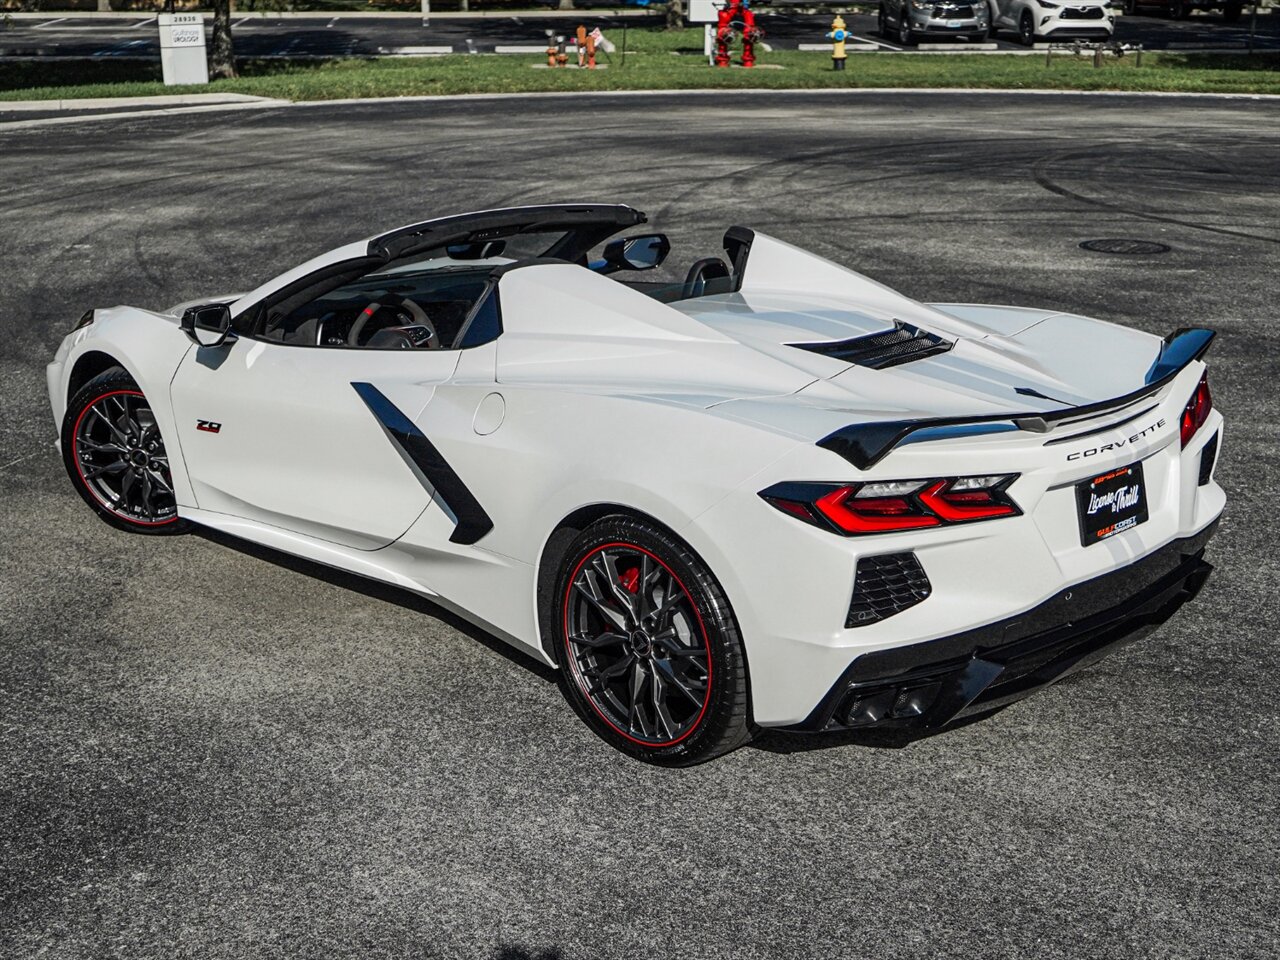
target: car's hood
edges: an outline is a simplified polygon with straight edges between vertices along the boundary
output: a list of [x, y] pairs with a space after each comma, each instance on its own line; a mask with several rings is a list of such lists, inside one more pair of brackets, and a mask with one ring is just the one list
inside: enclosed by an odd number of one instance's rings
[[[500, 383], [531, 384], [695, 406], [812, 441], [848, 424], [877, 421], [1047, 412], [1122, 396], [1142, 387], [1163, 343], [1158, 337], [1095, 320], [1047, 310], [919, 303], [846, 270], [837, 293], [805, 293], [756, 289], [663, 305], [611, 280], [568, 265], [540, 265], [517, 270], [502, 279], [503, 333], [497, 342], [497, 376]], [[876, 370], [794, 345], [836, 343], [892, 329], [900, 321], [939, 336], [951, 347], [945, 352]], [[592, 305], [590, 311], [565, 310], [564, 290], [573, 288]]]
[[[1162, 344], [1159, 337], [1091, 319], [1047, 310], [961, 305], [922, 305], [891, 311], [856, 306], [828, 297], [758, 294], [734, 294], [677, 303], [681, 312], [751, 348], [789, 365], [801, 365], [815, 378], [788, 396], [744, 396], [713, 405], [719, 414], [758, 422], [806, 439], [816, 439], [846, 424], [862, 422], [1045, 412], [1110, 399], [1142, 387]], [[859, 365], [796, 346], [839, 342], [891, 330], [905, 312], [913, 325], [936, 334], [953, 344], [946, 352], [878, 369]]]

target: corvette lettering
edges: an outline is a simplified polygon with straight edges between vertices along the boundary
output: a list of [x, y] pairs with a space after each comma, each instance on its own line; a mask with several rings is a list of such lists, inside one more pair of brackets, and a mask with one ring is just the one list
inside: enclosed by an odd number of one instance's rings
[[1127, 438], [1069, 454], [1066, 459], [1070, 461], [1091, 457], [1099, 454], [1120, 449], [1133, 444], [1149, 434], [1162, 428], [1166, 425], [1166, 419], [1161, 419], [1141, 431]]
[[197, 430], [216, 434], [220, 432], [222, 423], [205, 420], [197, 420]]

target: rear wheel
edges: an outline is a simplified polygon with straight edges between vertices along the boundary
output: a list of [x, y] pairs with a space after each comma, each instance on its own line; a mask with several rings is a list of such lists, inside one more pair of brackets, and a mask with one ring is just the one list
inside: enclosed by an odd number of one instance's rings
[[1190, 6], [1183, 0], [1173, 0], [1169, 7], [1169, 14], [1172, 19], [1177, 20], [1182, 20], [1187, 18], [1190, 13]]
[[557, 631], [561, 690], [585, 722], [609, 744], [644, 761], [667, 766], [690, 766], [730, 751], [749, 740], [746, 664], [737, 624], [723, 590], [706, 566], [685, 546], [655, 524], [623, 517], [610, 517], [593, 524], [569, 545], [558, 578], [553, 622]]
[[117, 529], [144, 534], [170, 534], [184, 532], [189, 524], [178, 517], [167, 453], [156, 419], [146, 397], [124, 370], [114, 367], [91, 380], [71, 398], [63, 421], [61, 442], [64, 464], [76, 490], [104, 521]]
[[1136, 14], [1138, 6], [1135, 0], [1123, 0], [1122, 9], [1123, 7], [1123, 13], [1127, 16], [1131, 16]]

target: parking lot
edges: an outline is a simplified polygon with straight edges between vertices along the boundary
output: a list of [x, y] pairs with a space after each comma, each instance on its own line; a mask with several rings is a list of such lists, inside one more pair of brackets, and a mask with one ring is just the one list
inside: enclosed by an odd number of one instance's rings
[[[1272, 958], [1280, 938], [1280, 816], [1276, 516], [1272, 506], [1279, 418], [1280, 104], [1246, 99], [1060, 95], [757, 92], [576, 97], [572, 111], [591, 118], [590, 142], [565, 141], [565, 98], [326, 104], [0, 129], [4, 270], [0, 278], [0, 705], [0, 956], [16, 958], [447, 957], [523, 960], [619, 958], [1030, 957]], [[680, 772], [636, 765], [594, 738], [562, 701], [547, 671], [424, 601], [272, 553], [207, 536], [132, 538], [101, 525], [72, 491], [54, 448], [43, 366], [85, 308], [126, 302], [153, 307], [250, 286], [319, 251], [400, 223], [481, 207], [585, 199], [633, 203], [685, 248], [713, 250], [726, 225], [738, 222], [798, 243], [926, 300], [1012, 303], [1075, 311], [1162, 334], [1196, 324], [1221, 333], [1209, 357], [1215, 401], [1227, 418], [1218, 476], [1231, 500], [1209, 558], [1218, 567], [1200, 599], [1141, 644], [994, 716], [920, 739], [868, 735], [813, 739], [771, 735], [712, 764]], [[1172, 249], [1150, 257], [1083, 251], [1081, 241], [1111, 237], [1156, 240]]]
[[[615, 16], [610, 11], [586, 10], [577, 17], [525, 16], [475, 18], [435, 17], [425, 28], [419, 18], [406, 17], [244, 16], [232, 21], [237, 54], [243, 57], [316, 57], [488, 53], [512, 47], [530, 48], [546, 44], [546, 30], [570, 34], [579, 21], [600, 26], [615, 43], [621, 43], [624, 22], [629, 28], [660, 25], [660, 16]], [[0, 32], [0, 57], [156, 58], [159, 48], [154, 15], [127, 19], [61, 18], [51, 14], [47, 19], [13, 19]], [[1226, 24], [1218, 14], [1198, 14], [1181, 21], [1171, 20], [1151, 13], [1117, 17], [1116, 42], [1142, 45], [1145, 49], [1244, 51], [1249, 44], [1250, 20], [1248, 13], [1236, 23]], [[831, 22], [831, 15], [776, 12], [764, 9], [758, 18], [770, 47], [795, 50], [802, 44], [822, 44]], [[903, 46], [878, 34], [873, 13], [845, 16], [856, 43], [873, 44], [878, 51], [903, 52]], [[1280, 50], [1280, 16], [1264, 15], [1257, 18], [1255, 50]], [[968, 50], [1017, 52], [1026, 50], [1011, 33], [1007, 32]], [[958, 50], [962, 45], [946, 38], [924, 44], [914, 52]]]

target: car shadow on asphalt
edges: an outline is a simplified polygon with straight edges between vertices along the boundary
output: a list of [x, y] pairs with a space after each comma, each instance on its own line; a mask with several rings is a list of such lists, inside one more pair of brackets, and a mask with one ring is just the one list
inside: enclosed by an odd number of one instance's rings
[[779, 754], [788, 754], [853, 746], [898, 750], [908, 747], [917, 742], [945, 735], [974, 723], [982, 722], [1007, 708], [1003, 706], [957, 720], [944, 727], [933, 729], [902, 727], [874, 728], [816, 733], [804, 733], [764, 730], [748, 745], [752, 748]]
[[421, 596], [395, 586], [359, 576], [237, 538], [206, 527], [195, 527], [193, 533], [215, 544], [280, 567], [374, 599], [393, 604], [438, 620], [474, 640], [488, 649], [549, 683], [556, 682], [555, 670], [450, 611]]

